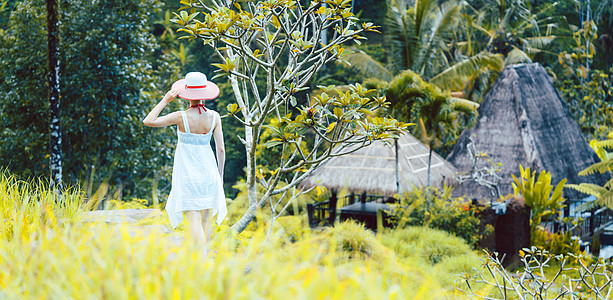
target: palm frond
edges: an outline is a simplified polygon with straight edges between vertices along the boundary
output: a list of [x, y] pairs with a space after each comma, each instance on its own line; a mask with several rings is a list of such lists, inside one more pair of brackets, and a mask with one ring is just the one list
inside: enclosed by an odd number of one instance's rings
[[613, 158], [608, 160], [596, 163], [581, 171], [579, 174], [581, 176], [589, 175], [594, 173], [597, 172], [602, 174], [607, 172], [613, 170]]
[[542, 48], [552, 42], [556, 37], [557, 36], [550, 35], [552, 36], [547, 36], [531, 37], [523, 38], [521, 39], [522, 43], [527, 44], [529, 47], [534, 48]]
[[358, 51], [353, 53], [346, 56], [345, 59], [350, 65], [360, 71], [368, 77], [376, 78], [381, 80], [390, 81], [392, 78], [392, 73], [384, 65], [377, 61], [369, 55], [361, 51]]
[[495, 35], [495, 30], [493, 29], [488, 29], [482, 26], [482, 25], [478, 23], [474, 23], [473, 22], [472, 27], [491, 38]]
[[603, 194], [609, 192], [611, 192], [605, 188], [595, 184], [587, 183], [581, 183], [579, 184], [566, 184], [565, 187], [574, 189], [582, 193], [592, 195], [598, 198]]
[[437, 46], [442, 40], [445, 34], [452, 31], [458, 20], [462, 6], [458, 3], [454, 1], [450, 1], [443, 4], [440, 8], [436, 9], [430, 13], [430, 21], [427, 23], [428, 29], [422, 28], [420, 34], [420, 38], [427, 38], [423, 42], [422, 48], [418, 52], [421, 54], [418, 59], [416, 68], [422, 73], [426, 64], [434, 59], [432, 56], [436, 52]]
[[389, 42], [391, 49], [390, 54], [391, 62], [395, 65], [402, 65], [402, 69], [410, 68], [414, 59], [414, 49], [417, 49], [418, 39], [415, 32], [420, 32], [416, 29], [415, 16], [414, 11], [409, 9], [409, 5], [407, 1], [403, 0], [392, 0], [388, 2], [388, 8], [384, 19], [386, 31], [385, 37]]
[[598, 203], [602, 205], [611, 209], [612, 207], [613, 209], [613, 191], [609, 190], [608, 191], [600, 195], [600, 197], [598, 197]]
[[461, 112], [470, 115], [474, 115], [477, 110], [479, 106], [480, 105], [476, 102], [466, 99], [454, 97], [450, 97], [449, 102], [451, 108], [455, 111]]
[[594, 143], [597, 147], [601, 147], [609, 149], [612, 149], [613, 147], [613, 139], [609, 139], [607, 140], [597, 141]]
[[431, 78], [429, 82], [438, 86], [444, 89], [462, 89], [465, 83], [466, 78], [469, 77], [476, 76], [482, 69], [490, 69], [497, 72], [501, 71], [503, 66], [503, 56], [500, 54], [494, 54], [487, 52], [482, 52], [476, 55], [460, 61], [439, 73], [435, 76]]
[[508, 65], [520, 63], [531, 63], [532, 61], [531, 59], [525, 52], [518, 48], [514, 46], [512, 50], [508, 53], [505, 59], [504, 64], [505, 66]]
[[368, 89], [372, 89], [383, 92], [387, 90], [390, 83], [389, 81], [379, 79], [375, 78], [370, 78], [366, 80], [365, 80], [363, 84], [364, 87]]

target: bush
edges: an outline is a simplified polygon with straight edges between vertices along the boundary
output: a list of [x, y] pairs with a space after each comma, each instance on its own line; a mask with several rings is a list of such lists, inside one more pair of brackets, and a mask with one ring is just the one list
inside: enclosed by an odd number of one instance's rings
[[556, 255], [565, 254], [580, 254], [581, 252], [580, 245], [578, 240], [572, 238], [572, 232], [570, 231], [565, 232], [551, 233], [546, 230], [539, 227], [534, 232], [532, 236], [532, 244], [539, 249], [547, 251], [552, 254]]
[[275, 223], [274, 227], [281, 232], [284, 238], [293, 243], [304, 239], [306, 232], [309, 231], [308, 224], [308, 219], [306, 214], [295, 216], [282, 216], [277, 219]]
[[406, 264], [412, 265], [426, 269], [434, 269], [433, 274], [438, 281], [444, 284], [452, 284], [455, 278], [454, 274], [457, 274], [471, 270], [471, 268], [479, 264], [479, 257], [464, 240], [446, 232], [426, 227], [408, 227], [398, 230], [389, 230], [382, 234], [380, 238], [382, 244], [395, 252], [399, 260]]
[[[407, 226], [425, 226], [446, 231], [464, 239], [470, 245], [474, 247], [481, 238], [480, 227], [480, 221], [476, 214], [479, 211], [472, 207], [462, 198], [453, 198], [451, 194], [453, 188], [447, 187], [442, 189], [432, 188], [417, 187], [401, 196], [399, 204], [395, 206], [390, 215], [390, 222], [398, 228], [401, 229]], [[428, 209], [428, 202], [431, 203]]]
[[366, 229], [363, 224], [357, 223], [350, 220], [345, 222], [339, 223], [332, 227], [327, 227], [317, 236], [310, 241], [305, 241], [308, 243], [314, 242], [322, 245], [326, 252], [332, 252], [337, 254], [342, 260], [347, 259], [371, 259], [379, 261], [389, 258], [391, 254], [389, 250], [383, 246], [379, 240], [377, 239], [372, 231]]

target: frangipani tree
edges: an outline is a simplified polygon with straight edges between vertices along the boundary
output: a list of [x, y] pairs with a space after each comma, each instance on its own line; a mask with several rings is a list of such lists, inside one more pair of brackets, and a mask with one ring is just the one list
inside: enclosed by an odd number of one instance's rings
[[[301, 104], [295, 94], [307, 89], [309, 81], [318, 70], [329, 62], [343, 60], [347, 53], [342, 45], [347, 42], [358, 42], [366, 38], [360, 35], [366, 31], [376, 31], [377, 27], [370, 23], [359, 23], [351, 11], [350, 0], [321, 0], [309, 1], [303, 6], [300, 2], [291, 0], [243, 1], [212, 1], [182, 0], [191, 13], [183, 9], [174, 21], [182, 27], [178, 30], [186, 35], [180, 38], [198, 39], [213, 47], [221, 60], [216, 66], [218, 73], [215, 77], [228, 76], [237, 102], [228, 106], [229, 115], [237, 119], [244, 125], [245, 133], [241, 140], [246, 150], [246, 181], [249, 198], [249, 207], [242, 218], [231, 227], [240, 232], [254, 219], [257, 209], [268, 202], [273, 212], [270, 229], [277, 215], [281, 214], [292, 201], [285, 201], [285, 207], [275, 214], [279, 201], [273, 203], [272, 195], [295, 198], [305, 191], [298, 188], [298, 183], [329, 158], [349, 153], [369, 144], [375, 140], [390, 137], [409, 126], [392, 118], [375, 117], [374, 110], [387, 105], [385, 97], [367, 98], [368, 90], [360, 85], [353, 85], [345, 93], [330, 87], [323, 87], [324, 92]], [[279, 147], [282, 158], [277, 166], [268, 166], [269, 172], [258, 172], [256, 145], [262, 142], [268, 147]], [[260, 141], [260, 137], [266, 125], [273, 133], [267, 141]], [[256, 188], [258, 183], [265, 187], [265, 193], [259, 199]], [[257, 79], [264, 78], [266, 83], [260, 86]], [[328, 31], [326, 39], [321, 38], [324, 31]]]

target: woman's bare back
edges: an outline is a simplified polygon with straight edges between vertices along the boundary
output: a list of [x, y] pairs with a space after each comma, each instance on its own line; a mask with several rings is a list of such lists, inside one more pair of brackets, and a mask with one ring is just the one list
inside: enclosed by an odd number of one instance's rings
[[[190, 129], [190, 133], [199, 134], [205, 134], [209, 132], [213, 126], [214, 117], [216, 112], [208, 109], [205, 111], [200, 110], [200, 114], [198, 108], [191, 108], [186, 111], [186, 115], [188, 120], [188, 124]], [[180, 132], [186, 132], [182, 122], [178, 124]]]

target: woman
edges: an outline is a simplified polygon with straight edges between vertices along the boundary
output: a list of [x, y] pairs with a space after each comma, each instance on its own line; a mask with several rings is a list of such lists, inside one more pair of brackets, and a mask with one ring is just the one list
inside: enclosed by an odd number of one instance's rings
[[[204, 107], [203, 101], [216, 98], [219, 94], [219, 88], [213, 83], [207, 80], [206, 76], [199, 72], [190, 72], [182, 79], [173, 84], [172, 88], [147, 116], [143, 121], [146, 126], [155, 127], [163, 127], [173, 125], [178, 125], [178, 141], [174, 159], [172, 179], [172, 188], [166, 206], [170, 222], [174, 229], [183, 221], [183, 211], [187, 218], [191, 238], [195, 246], [202, 250], [202, 254], [206, 257], [211, 234], [211, 214], [217, 214], [217, 224], [221, 224], [227, 213], [222, 181], [225, 158], [225, 152], [222, 128], [219, 113]], [[190, 101], [190, 108], [185, 111], [177, 111], [161, 117], [157, 117], [165, 106], [177, 97]], [[215, 138], [217, 164], [210, 145], [211, 135]]]

